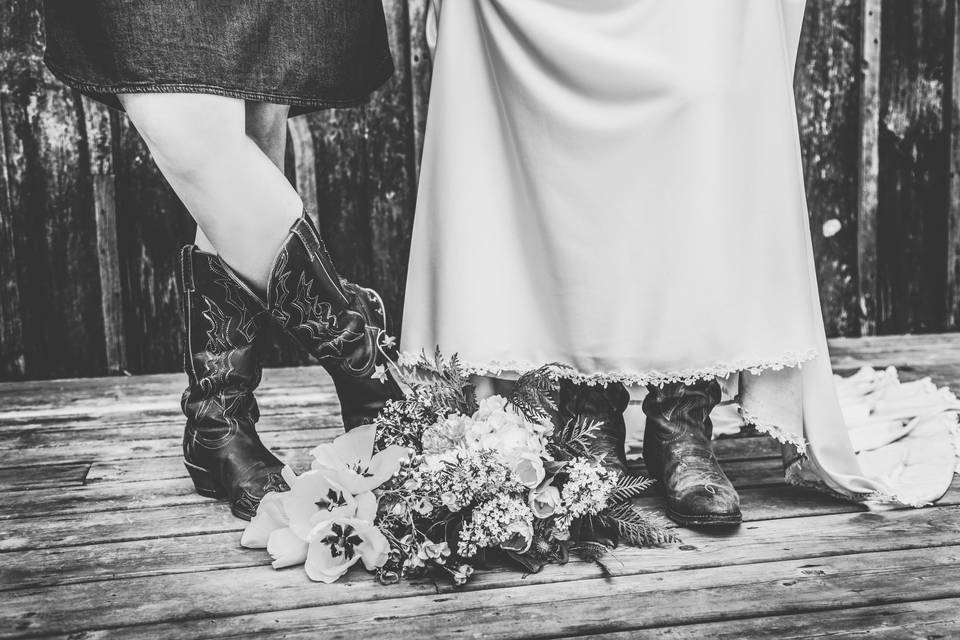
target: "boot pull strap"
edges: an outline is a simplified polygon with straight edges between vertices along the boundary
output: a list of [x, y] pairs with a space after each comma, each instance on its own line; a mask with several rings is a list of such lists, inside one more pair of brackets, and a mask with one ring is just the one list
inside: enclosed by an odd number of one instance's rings
[[318, 231], [305, 210], [303, 214], [292, 226], [290, 232], [300, 239], [312, 260], [318, 263], [328, 281], [329, 287], [338, 294], [344, 304], [349, 304], [349, 299], [342, 286], [341, 279], [325, 246], [321, 239]]
[[196, 289], [194, 281], [193, 266], [193, 252], [196, 245], [185, 245], [182, 249], [180, 258], [181, 276], [181, 280], [183, 287], [185, 293], [193, 293]]

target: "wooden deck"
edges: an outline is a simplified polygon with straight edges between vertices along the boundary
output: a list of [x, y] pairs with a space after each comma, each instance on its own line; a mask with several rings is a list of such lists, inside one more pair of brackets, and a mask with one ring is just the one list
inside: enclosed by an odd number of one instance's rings
[[[55, 636], [77, 638], [133, 637], [484, 638], [775, 638], [838, 637], [903, 638], [960, 637], [960, 482], [937, 507], [876, 513], [783, 485], [775, 443], [759, 436], [717, 442], [726, 469], [742, 491], [745, 523], [736, 533], [722, 535], [682, 530], [683, 544], [661, 550], [618, 549], [615, 578], [605, 579], [594, 565], [576, 561], [531, 575], [495, 570], [477, 575], [466, 590], [422, 581], [384, 588], [360, 570], [333, 586], [310, 583], [301, 568], [272, 571], [265, 552], [240, 549], [238, 542], [243, 523], [233, 518], [225, 505], [196, 496], [180, 461], [179, 375], [0, 384], [0, 485], [5, 490], [0, 525], [0, 637]], [[296, 467], [304, 468], [309, 447], [338, 433], [335, 396], [320, 369], [268, 370], [261, 395], [263, 439]], [[907, 379], [931, 374], [937, 382], [960, 388], [960, 335], [834, 341], [835, 366], [846, 370], [865, 364], [898, 366]], [[658, 508], [658, 497], [640, 499]]]

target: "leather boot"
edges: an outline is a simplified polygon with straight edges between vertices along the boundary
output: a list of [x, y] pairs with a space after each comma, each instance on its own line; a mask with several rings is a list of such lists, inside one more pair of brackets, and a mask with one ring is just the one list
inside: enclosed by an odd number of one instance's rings
[[[379, 296], [372, 290], [359, 287], [340, 278], [312, 221], [305, 214], [293, 224], [272, 265], [266, 299], [260, 302], [280, 327], [321, 363], [333, 378], [340, 401], [345, 428], [349, 429], [372, 422], [387, 401], [403, 399], [403, 394], [390, 374], [388, 364], [392, 349], [387, 343], [385, 310]], [[242, 280], [234, 274], [237, 284], [246, 287]]]
[[262, 377], [257, 341], [268, 318], [260, 303], [236, 285], [218, 257], [198, 250], [193, 245], [184, 247], [181, 256], [181, 267], [186, 335], [185, 364], [189, 385], [182, 397], [182, 409], [187, 418], [183, 446], [185, 464], [199, 494], [229, 501], [234, 516], [248, 520], [254, 515], [261, 498], [267, 491], [284, 491], [289, 488], [280, 473], [284, 465], [262, 443], [255, 429], [259, 412], [254, 392]]
[[591, 445], [591, 450], [601, 456], [605, 465], [623, 474], [627, 473], [625, 450], [625, 431], [624, 412], [629, 403], [630, 395], [622, 383], [613, 383], [606, 385], [588, 385], [561, 378], [559, 388], [558, 407], [560, 420], [564, 423], [578, 416], [597, 421], [602, 423]]
[[658, 387], [651, 386], [642, 407], [647, 417], [644, 439], [644, 456], [649, 473], [663, 484], [666, 494], [668, 516], [683, 526], [735, 525], [742, 521], [738, 494], [720, 467], [712, 449], [712, 424], [709, 414], [720, 400], [721, 390], [716, 380], [688, 384], [674, 383]]

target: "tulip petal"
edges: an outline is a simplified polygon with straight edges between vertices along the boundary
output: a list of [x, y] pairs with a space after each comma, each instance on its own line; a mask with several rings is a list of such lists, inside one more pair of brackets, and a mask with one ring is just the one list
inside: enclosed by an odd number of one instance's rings
[[288, 485], [292, 487], [296, 483], [298, 476], [292, 468], [286, 465], [281, 469], [281, 475], [285, 482], [286, 481]]
[[283, 494], [275, 492], [268, 492], [261, 500], [255, 515], [244, 530], [240, 543], [243, 547], [254, 549], [261, 549], [266, 548], [270, 534], [275, 530], [286, 527], [289, 521], [285, 512]]
[[382, 478], [381, 484], [394, 475], [400, 470], [401, 464], [409, 458], [409, 449], [398, 445], [389, 446], [372, 457], [369, 467], [370, 473], [379, 478]]
[[322, 536], [314, 536], [314, 540], [309, 545], [304, 566], [308, 577], [313, 581], [329, 584], [335, 582], [341, 577], [359, 560], [359, 555], [354, 555], [349, 561], [344, 554], [334, 557], [331, 552], [330, 546], [321, 542]]
[[289, 528], [282, 528], [271, 533], [267, 545], [268, 552], [274, 560], [272, 566], [276, 569], [303, 564], [307, 558], [308, 544]]
[[365, 425], [351, 430], [337, 437], [333, 442], [320, 445], [311, 451], [318, 464], [334, 469], [344, 466], [350, 467], [357, 464], [367, 466], [373, 454], [376, 431], [374, 425]]
[[388, 556], [390, 549], [389, 543], [381, 531], [372, 525], [358, 529], [358, 534], [363, 538], [363, 542], [357, 547], [357, 549], [365, 567], [368, 571], [372, 571], [383, 566], [387, 561]]
[[378, 507], [378, 502], [376, 496], [371, 492], [366, 492], [356, 497], [357, 503], [356, 512], [350, 516], [359, 520], [372, 522], [375, 519]]

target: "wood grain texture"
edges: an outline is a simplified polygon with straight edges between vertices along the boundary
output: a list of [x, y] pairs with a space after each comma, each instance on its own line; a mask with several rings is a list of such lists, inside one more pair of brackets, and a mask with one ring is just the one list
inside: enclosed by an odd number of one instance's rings
[[[137, 626], [140, 637], [193, 638], [233, 637], [240, 634], [264, 638], [314, 637], [322, 629], [325, 638], [376, 637], [389, 625], [390, 633], [422, 638], [473, 638], [480, 628], [484, 638], [543, 638], [788, 614], [957, 597], [958, 586], [952, 578], [960, 548], [945, 547], [937, 554], [916, 550], [856, 554], [740, 565], [735, 572], [722, 567], [559, 582], [539, 582], [539, 573], [518, 586], [434, 594], [430, 584], [409, 584], [400, 589], [375, 585], [366, 577], [325, 588], [310, 588], [301, 572], [269, 572], [259, 568], [206, 572], [203, 580], [186, 583], [180, 575], [132, 579], [120, 588], [92, 591], [97, 585], [66, 585], [44, 599], [35, 591], [31, 602], [19, 592], [10, 593], [1, 619], [11, 630], [18, 622], [29, 634], [64, 633], [70, 628], [57, 609], [75, 606], [67, 620], [83, 620], [81, 629], [124, 625], [134, 604], [138, 620], [177, 615], [177, 621]], [[262, 596], [245, 603], [248, 613], [223, 618], [219, 612], [242, 598], [212, 597], [213, 593], [238, 595], [255, 587]], [[174, 593], [180, 604], [174, 615], [163, 600], [143, 607], [137, 594]], [[130, 631], [117, 628], [84, 637], [117, 637]], [[89, 593], [96, 592], [104, 605], [93, 610]]]
[[79, 96], [54, 79], [42, 63], [43, 43], [39, 0], [3, 3], [5, 21], [0, 106], [3, 130], [6, 186], [17, 266], [24, 372], [28, 376], [92, 375], [105, 370], [98, 260], [95, 244], [89, 241], [96, 234], [93, 195], [86, 168], [88, 161]]
[[884, 2], [882, 16], [880, 98], [880, 179], [877, 236], [880, 289], [881, 330], [886, 333], [935, 331], [943, 328], [945, 297], [948, 205], [949, 137], [943, 109], [947, 77], [953, 53], [948, 49], [947, 4], [946, 0], [930, 0], [917, 3]]
[[960, 325], [960, 8], [957, 0], [947, 0], [947, 35], [950, 67], [945, 79], [947, 87], [944, 93], [944, 112], [949, 133], [949, 181], [948, 214], [946, 237], [947, 242], [945, 308], [945, 327], [955, 327]]
[[127, 368], [132, 373], [155, 371], [178, 371], [182, 369], [183, 321], [181, 315], [178, 276], [179, 248], [194, 241], [196, 225], [158, 170], [140, 136], [126, 118], [121, 118], [117, 135], [119, 151], [116, 187], [118, 214], [119, 261], [123, 292], [123, 314]]
[[860, 61], [859, 87], [860, 149], [858, 165], [857, 231], [858, 306], [860, 313], [860, 334], [865, 335], [877, 334], [878, 260], [877, 235], [879, 175], [879, 137], [881, 58], [881, 0], [861, 0]]
[[[771, 637], [833, 637], [898, 638], [940, 633], [949, 638], [956, 627], [960, 587], [954, 578], [960, 555], [960, 478], [934, 508], [877, 511], [809, 491], [783, 486], [777, 443], [761, 435], [723, 438], [714, 443], [719, 459], [740, 490], [745, 523], [736, 531], [679, 531], [681, 543], [654, 549], [619, 548], [609, 560], [610, 577], [594, 564], [575, 561], [530, 576], [496, 565], [476, 575], [465, 589], [423, 579], [384, 588], [359, 568], [332, 586], [310, 583], [301, 569], [271, 570], [267, 552], [239, 548], [242, 523], [231, 516], [227, 505], [196, 495], [182, 465], [179, 450], [180, 419], [175, 404], [179, 375], [141, 377], [0, 383], [0, 402], [13, 401], [0, 415], [0, 489], [4, 489], [4, 509], [0, 514], [0, 637], [344, 637], [374, 637], [388, 631], [423, 638], [604, 637], [608, 638]], [[264, 441], [295, 466], [305, 469], [311, 447], [340, 433], [339, 427], [315, 428], [327, 422], [337, 403], [329, 382], [316, 385], [310, 374], [319, 368], [267, 370], [263, 385]], [[960, 366], [960, 335], [926, 336], [833, 340], [835, 360], [849, 364], [903, 362], [921, 376], [930, 368]], [[663, 499], [655, 490], [635, 500], [643, 509], [662, 514]]]
[[90, 177], [96, 220], [96, 240], [104, 333], [104, 356], [108, 373], [118, 374], [126, 370], [126, 336], [123, 325], [122, 308], [122, 286], [120, 273], [119, 240], [117, 233], [117, 213], [114, 133], [118, 130], [118, 118], [108, 107], [88, 98], [83, 98], [81, 102], [86, 145], [89, 156]]
[[[859, 335], [859, 321], [857, 255], [857, 166], [860, 147], [858, 87], [860, 17], [858, 1], [811, 0], [807, 2], [803, 30], [794, 83], [812, 238], [817, 261], [817, 271], [826, 329], [830, 335]], [[839, 230], [831, 234], [824, 230], [839, 223]]]

